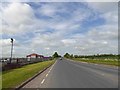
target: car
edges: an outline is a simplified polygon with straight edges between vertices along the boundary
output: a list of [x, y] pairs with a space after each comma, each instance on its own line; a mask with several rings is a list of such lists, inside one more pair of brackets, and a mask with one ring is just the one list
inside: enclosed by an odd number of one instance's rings
[[59, 59], [62, 60], [62, 58]]
[[2, 59], [1, 62], [7, 62], [7, 60], [6, 59]]

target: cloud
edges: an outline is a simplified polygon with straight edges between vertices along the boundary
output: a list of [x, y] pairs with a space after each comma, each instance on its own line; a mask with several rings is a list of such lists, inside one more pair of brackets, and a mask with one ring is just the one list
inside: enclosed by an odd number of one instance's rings
[[88, 7], [92, 9], [96, 12], [97, 11], [98, 11], [102, 14], [100, 16], [106, 20], [106, 22], [110, 24], [110, 23], [113, 24], [117, 24], [118, 22], [118, 2], [92, 2], [90, 3], [91, 2], [87, 3]]
[[46, 16], [50, 16], [50, 17], [55, 15], [57, 11], [57, 9], [55, 7], [48, 4], [44, 4], [46, 5], [42, 5], [42, 7], [38, 10], [40, 14], [44, 16], [45, 15]]
[[[0, 46], [4, 47], [11, 46], [11, 39], [0, 39]], [[17, 46], [17, 42], [14, 38], [13, 41], [14, 42], [16, 42], [13, 44]]]
[[66, 46], [70, 46], [72, 44], [76, 44], [76, 41], [73, 39], [64, 39], [60, 41]]
[[[7, 52], [3, 52], [5, 56], [9, 55], [10, 44], [7, 39], [12, 36], [16, 40], [15, 43], [14, 52], [15, 50], [14, 56], [25, 56], [28, 54], [35, 52], [35, 53], [39, 53], [45, 55], [52, 55], [54, 51], [58, 51], [58, 52], [63, 55], [66, 51], [67, 52], [75, 54], [87, 54], [108, 53], [117, 53], [117, 40], [118, 34], [117, 21], [118, 23], [117, 9], [116, 4], [108, 3], [84, 3], [57, 3], [53, 2], [55, 3], [41, 3], [33, 4], [33, 5], [29, 3], [10, 3], [4, 7], [2, 12], [3, 14], [3, 33], [4, 37], [3, 40], [6, 46], [9, 46], [9, 47], [4, 47], [3, 45], [3, 49]], [[101, 19], [103, 20], [102, 24], [100, 23]], [[91, 23], [88, 22], [91, 21]], [[98, 23], [98, 25], [95, 24]]]
[[45, 50], [50, 50], [50, 48], [48, 47], [46, 47]]
[[119, 0], [103, 0], [105, 1], [97, 0], [84, 0], [84, 2], [93, 2], [91, 3], [98, 2], [99, 3], [100, 2], [104, 3], [109, 2], [119, 2]]
[[[4, 57], [4, 56], [8, 56], [6, 57], [10, 56], [11, 51], [11, 47], [12, 43], [11, 45], [11, 39], [7, 38], [9, 39], [0, 39], [0, 44], [1, 50], [0, 54]], [[16, 52], [16, 49], [14, 48], [19, 47], [18, 41], [14, 39], [13, 38], [14, 43], [13, 41], [13, 46], [14, 50], [13, 48], [13, 54], [17, 53]]]
[[72, 36], [77, 42], [76, 46], [75, 44], [75, 49], [79, 51], [79, 53], [84, 54], [82, 53], [86, 54], [90, 54], [103, 53], [118, 53], [118, 29], [113, 25], [114, 26], [109, 25], [111, 26], [107, 25], [105, 25], [98, 27], [94, 27], [94, 29], [92, 29], [85, 34], [84, 35], [80, 35], [80, 34]]
[[103, 12], [104, 13], [112, 11], [117, 10], [116, 8], [118, 7], [118, 2], [91, 2], [87, 3], [88, 6], [89, 7], [94, 10], [98, 10], [99, 12]]
[[11, 0], [6, 0], [1, 2], [37, 2], [35, 3], [40, 2], [119, 2], [119, 0], [103, 0], [105, 1], [97, 0], [39, 0], [41, 1], [37, 0], [38, 1], [30, 0], [24, 0], [26, 1], [22, 0], [13, 0], [15, 1]]
[[117, 25], [118, 23], [118, 11], [111, 11], [113, 12], [104, 13], [101, 17], [105, 18], [106, 19], [106, 23], [110, 24], [114, 25], [112, 24]]
[[11, 45], [10, 40], [11, 39], [2, 39], [0, 40], [0, 44], [3, 48], [3, 46], [10, 46]]
[[116, 26], [112, 25], [102, 25], [104, 26], [97, 27], [94, 29], [88, 32], [88, 36], [92, 38], [97, 39], [98, 37], [98, 40], [102, 40], [100, 39], [105, 40], [117, 40], [118, 36], [118, 28]]
[[[101, 14], [101, 16], [108, 20], [108, 21], [107, 23], [113, 22], [112, 21], [117, 21], [118, 20], [118, 2], [92, 2], [91, 3], [89, 2], [89, 3], [87, 3], [87, 6], [96, 12], [96, 11], [99, 11]], [[113, 20], [111, 21], [111, 20]], [[110, 19], [111, 18], [111, 19]], [[117, 23], [117, 22], [116, 22]]]
[[3, 18], [6, 22], [6, 23], [15, 25], [22, 24], [28, 24], [30, 23], [26, 21], [29, 21], [30, 17], [32, 17], [33, 16], [31, 12], [32, 12], [32, 10], [28, 4], [16, 3], [11, 3], [13, 4], [9, 4], [9, 6], [4, 8], [3, 14]]
[[9, 4], [5, 7], [3, 7], [2, 12], [3, 25], [2, 23], [3, 27], [3, 32], [6, 33], [13, 34], [22, 32], [27, 30], [26, 28], [31, 25], [33, 24], [34, 20], [33, 21], [34, 17], [33, 11], [32, 9], [28, 4], [24, 3], [11, 3]]

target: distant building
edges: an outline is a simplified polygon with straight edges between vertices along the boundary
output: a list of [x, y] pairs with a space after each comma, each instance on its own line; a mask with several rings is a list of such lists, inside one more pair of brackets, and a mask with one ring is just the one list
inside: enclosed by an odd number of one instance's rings
[[26, 56], [28, 58], [43, 58], [44, 56], [43, 55], [39, 55], [39, 54], [34, 53]]

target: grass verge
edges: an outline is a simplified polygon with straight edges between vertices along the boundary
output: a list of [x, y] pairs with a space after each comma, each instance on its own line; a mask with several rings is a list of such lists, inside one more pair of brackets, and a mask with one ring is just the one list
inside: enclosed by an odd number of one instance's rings
[[99, 60], [87, 59], [84, 60], [80, 58], [72, 58], [72, 60], [85, 62], [91, 63], [102, 64], [115, 66], [120, 66], [120, 63], [119, 65], [118, 61], [114, 60], [103, 60], [101, 59]]
[[24, 66], [23, 67], [11, 70], [2, 72], [2, 88], [13, 88], [18, 85], [25, 81], [26, 80], [33, 76], [41, 70], [42, 70], [48, 66], [54, 63], [56, 61], [54, 60], [50, 61], [46, 61], [37, 63]]

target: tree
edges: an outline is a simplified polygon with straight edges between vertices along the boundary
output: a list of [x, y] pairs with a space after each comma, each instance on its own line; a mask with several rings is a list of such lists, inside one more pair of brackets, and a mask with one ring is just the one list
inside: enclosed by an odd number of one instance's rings
[[67, 52], [64, 56], [64, 57], [69, 58], [70, 56], [69, 52], [68, 54]]
[[53, 55], [54, 58], [59, 57], [58, 53], [56, 51]]
[[78, 55], [74, 55], [74, 58], [78, 58], [79, 56]]
[[73, 54], [72, 55], [71, 53], [70, 58], [73, 58]]

